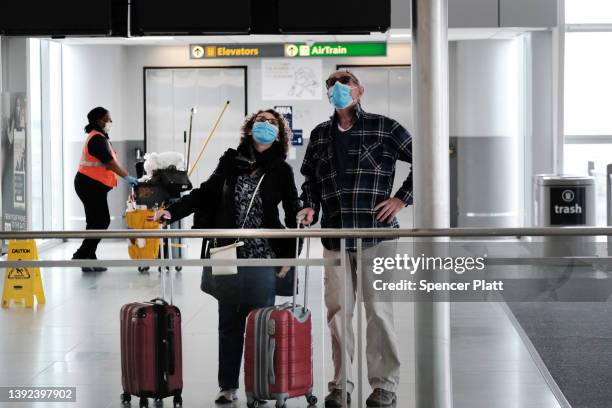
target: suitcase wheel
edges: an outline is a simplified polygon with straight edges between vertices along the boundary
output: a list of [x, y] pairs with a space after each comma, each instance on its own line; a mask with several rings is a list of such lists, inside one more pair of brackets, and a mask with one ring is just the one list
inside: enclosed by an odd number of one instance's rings
[[278, 408], [286, 408], [286, 400], [277, 400], [276, 403], [275, 407]]
[[247, 402], [247, 407], [250, 408], [258, 408], [259, 406], [259, 401], [257, 400], [252, 400], [254, 401]]
[[131, 395], [127, 393], [123, 393], [121, 396], [121, 400], [123, 405], [129, 405], [131, 400]]
[[147, 398], [141, 398], [139, 402], [139, 407], [142, 408], [148, 408], [149, 405], [148, 400]]
[[182, 266], [177, 266], [176, 268], [175, 266], [175, 271], [178, 272], [182, 271]]
[[157, 406], [163, 406], [163, 399], [161, 398], [155, 398], [154, 401], [154, 405]]
[[307, 403], [308, 401], [309, 406], [314, 406], [317, 404], [318, 400], [316, 396], [312, 395], [307, 395], [306, 397]]
[[181, 396], [179, 395], [175, 395], [173, 401], [173, 406], [174, 408], [178, 408], [182, 407], [183, 401]]
[[138, 272], [142, 273], [147, 272], [148, 272], [150, 268], [148, 267], [138, 267]]

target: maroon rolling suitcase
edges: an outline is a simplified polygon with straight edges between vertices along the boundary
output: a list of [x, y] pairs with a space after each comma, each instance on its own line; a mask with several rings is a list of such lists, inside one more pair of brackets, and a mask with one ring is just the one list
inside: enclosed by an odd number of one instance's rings
[[[181, 314], [179, 309], [172, 304], [172, 282], [170, 286], [170, 304], [163, 299], [166, 291], [165, 284], [165, 277], [166, 273], [163, 269], [160, 274], [162, 296], [147, 302], [130, 303], [123, 306], [120, 313], [121, 327], [121, 360], [123, 393], [122, 402], [129, 405], [132, 395], [140, 398], [139, 407], [148, 407], [148, 398], [153, 398], [157, 403], [167, 397], [173, 396], [174, 407], [182, 406], [182, 391], [183, 385], [182, 370]], [[171, 260], [171, 249], [168, 253]], [[171, 267], [167, 273], [171, 274]]]
[[[304, 396], [310, 406], [316, 405], [317, 399], [313, 394], [313, 355], [311, 314], [307, 307], [308, 266], [305, 267], [304, 307], [296, 304], [297, 284], [297, 266], [294, 277], [293, 303], [252, 310], [247, 319], [245, 337], [245, 373], [244, 377], [248, 408], [257, 408], [263, 400], [276, 400], [276, 408], [285, 407], [286, 399]], [[309, 240], [306, 242], [306, 258], [309, 256]], [[296, 258], [300, 255], [296, 247]]]

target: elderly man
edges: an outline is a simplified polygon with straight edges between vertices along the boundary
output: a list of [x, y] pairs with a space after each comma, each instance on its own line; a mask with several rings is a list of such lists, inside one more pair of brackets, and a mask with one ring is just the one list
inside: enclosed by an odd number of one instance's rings
[[[408, 176], [399, 190], [391, 197], [397, 159], [412, 162], [412, 140], [410, 135], [397, 121], [378, 114], [366, 113], [359, 103], [364, 94], [364, 88], [357, 77], [349, 71], [336, 71], [326, 81], [329, 100], [335, 109], [331, 119], [318, 125], [312, 132], [301, 170], [305, 178], [302, 190], [304, 225], [316, 222], [321, 211], [321, 226], [327, 228], [363, 228], [400, 227], [395, 217], [401, 209], [412, 203], [412, 175]], [[348, 272], [334, 266], [325, 268], [325, 301], [327, 309], [327, 320], [332, 336], [332, 351], [335, 377], [329, 384], [329, 393], [325, 400], [325, 407], [342, 407], [342, 393], [341, 314], [343, 279], [346, 272], [347, 294], [347, 319], [346, 360], [350, 365], [348, 371], [348, 402], [353, 389], [352, 372], [355, 344], [352, 323], [356, 293], [356, 239], [347, 239], [346, 254], [340, 254], [340, 239], [322, 239], [325, 258], [347, 257]], [[368, 379], [373, 390], [365, 405], [372, 407], [391, 406], [396, 400], [400, 364], [393, 319], [393, 303], [371, 301], [371, 286], [363, 285], [365, 298]], [[364, 258], [379, 253], [380, 244], [385, 238], [363, 239]], [[371, 275], [371, 267], [364, 262], [363, 275]]]

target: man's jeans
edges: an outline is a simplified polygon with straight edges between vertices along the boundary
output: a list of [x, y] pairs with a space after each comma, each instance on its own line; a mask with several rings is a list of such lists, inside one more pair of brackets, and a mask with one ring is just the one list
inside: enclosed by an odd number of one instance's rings
[[[355, 307], [357, 283], [356, 269], [357, 263], [357, 252], [345, 251], [347, 271], [339, 267], [325, 266], [324, 282], [325, 286], [325, 302], [327, 309], [327, 322], [332, 336], [332, 354], [334, 366], [334, 380], [328, 383], [329, 391], [342, 388], [341, 338], [342, 334], [342, 298], [343, 276], [346, 272], [347, 323], [346, 360], [350, 363], [347, 373], [348, 392], [352, 392], [354, 387], [353, 376], [353, 365], [355, 350], [355, 339], [352, 321]], [[366, 330], [366, 352], [368, 380], [372, 388], [381, 388], [394, 393], [398, 387], [400, 366], [393, 316], [393, 302], [364, 302], [367, 325]], [[396, 253], [394, 242], [387, 242], [363, 250], [363, 258], [370, 259], [377, 256], [390, 257], [395, 257]], [[373, 292], [370, 282], [373, 275], [371, 262], [362, 262], [362, 276], [363, 300], [368, 298], [368, 291]], [[338, 259], [340, 252], [324, 249], [324, 258], [333, 258]]]

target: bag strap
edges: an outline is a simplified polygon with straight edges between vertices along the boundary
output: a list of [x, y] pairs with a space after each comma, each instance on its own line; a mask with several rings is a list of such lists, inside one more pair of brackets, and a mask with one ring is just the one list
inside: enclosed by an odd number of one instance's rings
[[253, 204], [256, 195], [265, 176], [265, 174], [263, 174], [259, 180], [259, 181], [254, 191], [252, 196], [246, 213], [242, 224], [241, 229], [244, 229], [247, 220]]

